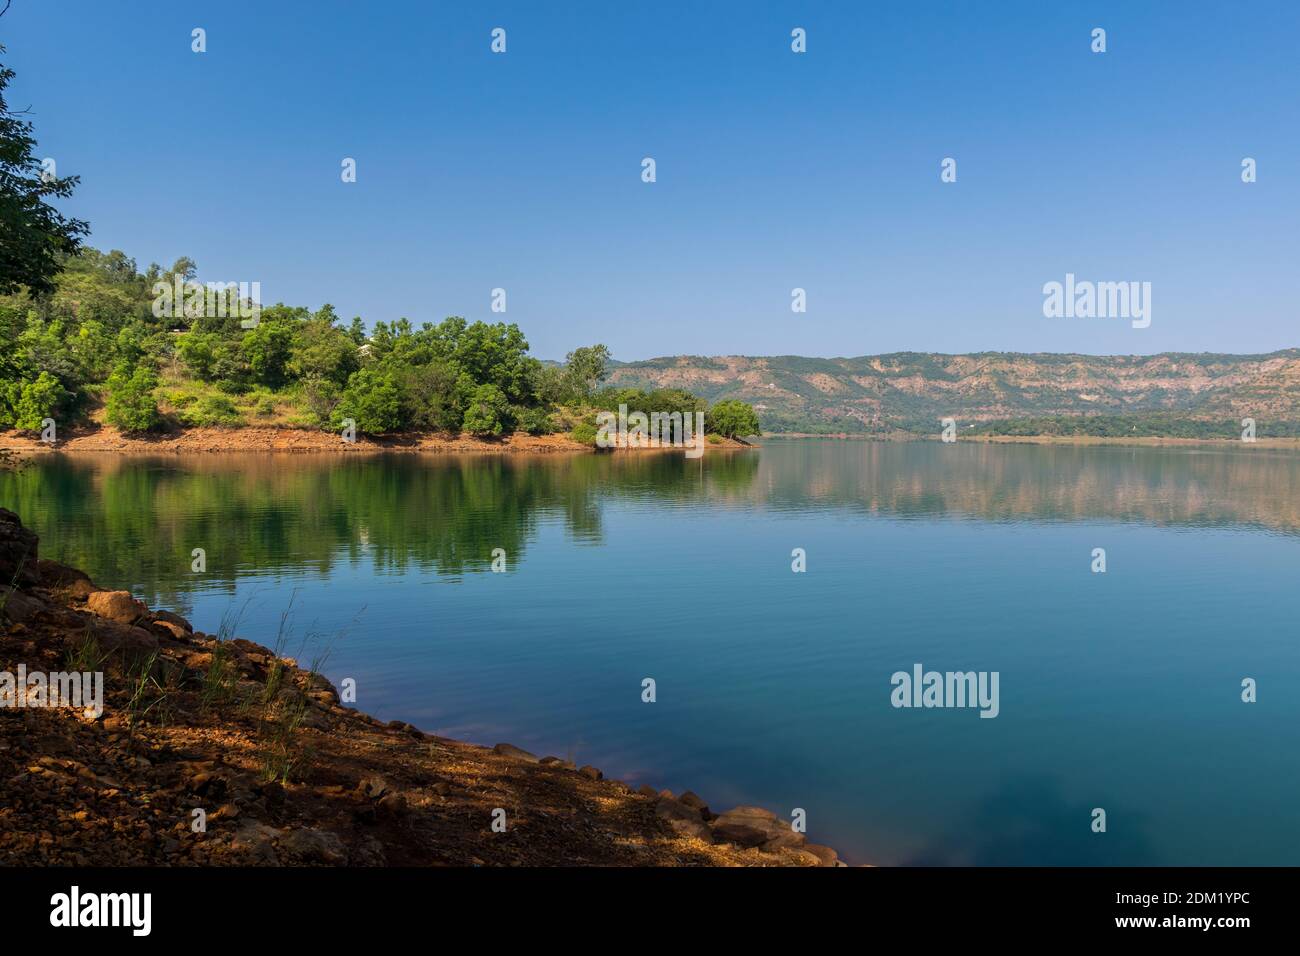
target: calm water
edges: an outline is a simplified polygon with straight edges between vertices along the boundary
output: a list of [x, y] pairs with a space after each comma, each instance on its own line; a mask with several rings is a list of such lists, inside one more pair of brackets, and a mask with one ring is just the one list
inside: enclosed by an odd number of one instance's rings
[[[1022, 864], [1300, 864], [1300, 677], [1295, 598], [1300, 577], [1300, 455], [1257, 448], [1177, 449], [771, 442], [759, 451], [688, 461], [678, 454], [554, 458], [196, 456], [188, 458], [49, 457], [0, 478], [0, 500], [41, 533], [43, 554], [87, 569], [100, 584], [128, 587], [152, 605], [176, 607], [210, 633], [229, 610], [242, 613], [241, 636], [270, 644], [292, 595], [293, 653], [307, 660], [327, 650], [326, 675], [357, 678], [360, 708], [449, 736], [570, 756], [632, 783], [698, 791], [716, 807], [755, 802], [781, 812], [806, 808], [810, 835], [856, 862]], [[918, 662], [937, 670], [1000, 671], [1000, 716], [981, 720], [975, 710], [891, 708], [889, 676]], [[1242, 677], [1258, 680], [1259, 703], [1240, 702]], [[1091, 808], [1107, 809], [1108, 833], [1090, 833]], [[508, 574], [488, 572], [493, 547], [507, 551]], [[207, 549], [207, 574], [190, 572], [191, 549]], [[1108, 573], [1089, 572], [1094, 547], [1107, 549]], [[791, 573], [791, 549], [807, 550], [808, 573]], [[657, 703], [641, 703], [642, 678], [657, 680]]]

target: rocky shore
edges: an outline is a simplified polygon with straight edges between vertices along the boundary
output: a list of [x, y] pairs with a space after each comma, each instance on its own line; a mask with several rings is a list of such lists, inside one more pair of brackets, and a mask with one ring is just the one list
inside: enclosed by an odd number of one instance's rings
[[738, 807], [716, 815], [697, 794], [632, 788], [594, 768], [500, 744], [491, 749], [427, 734], [408, 724], [384, 723], [342, 704], [330, 681], [265, 647], [233, 636], [204, 634], [175, 613], [148, 609], [125, 591], [103, 590], [78, 570], [38, 557], [38, 538], [11, 511], [0, 513], [0, 673], [103, 672], [103, 709], [37, 706], [32, 697], [0, 708], [0, 865], [432, 865], [841, 866], [833, 849], [811, 844], [784, 819], [759, 807]]
[[[41, 441], [39, 437], [10, 430], [0, 431], [0, 449], [20, 457], [51, 452], [111, 452], [119, 454], [147, 454], [248, 452], [355, 454], [388, 452], [518, 454], [592, 453], [598, 450], [591, 445], [578, 442], [565, 434], [533, 435], [522, 432], [490, 438], [432, 432], [417, 432], [378, 436], [358, 435], [355, 442], [346, 442], [337, 434], [318, 429], [268, 426], [218, 427], [192, 427], [156, 434], [126, 434], [109, 425], [94, 424], [61, 430], [54, 445]], [[734, 449], [752, 447], [750, 443], [734, 439], [705, 442], [705, 449]], [[612, 449], [616, 453], [671, 450], [675, 449]]]

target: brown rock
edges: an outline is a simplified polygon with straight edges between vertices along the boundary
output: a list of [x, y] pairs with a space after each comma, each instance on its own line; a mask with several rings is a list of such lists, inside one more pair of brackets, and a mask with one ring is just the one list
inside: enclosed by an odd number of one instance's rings
[[496, 753], [516, 759], [533, 763], [539, 763], [539, 758], [531, 753], [507, 743], [499, 743], [492, 748]]
[[52, 560], [40, 559], [37, 563], [37, 569], [42, 585], [50, 589], [63, 592], [68, 596], [77, 600], [84, 600], [97, 589], [85, 573]]
[[280, 847], [287, 852], [310, 861], [339, 865], [347, 863], [347, 851], [341, 839], [335, 833], [312, 828], [294, 829], [280, 838]]
[[0, 612], [6, 620], [16, 623], [24, 623], [30, 621], [40, 612], [46, 608], [45, 603], [37, 598], [6, 586], [0, 586]]
[[591, 765], [586, 765], [578, 769], [579, 773], [593, 780], [603, 780], [603, 772]]
[[640, 795], [658, 799], [659, 794], [653, 787], [648, 784], [643, 784], [637, 791]]
[[540, 761], [540, 765], [571, 770], [576, 770], [576, 763], [554, 756], [543, 757]]
[[802, 846], [797, 852], [804, 854], [809, 854], [816, 858], [819, 866], [831, 867], [835, 865], [838, 859], [837, 852], [833, 849], [826, 846], [808, 843]]
[[18, 515], [6, 509], [0, 508], [0, 581], [7, 583], [14, 582], [21, 586], [31, 586], [38, 583], [38, 535], [23, 527]]
[[153, 612], [152, 617], [155, 622], [170, 624], [178, 627], [188, 634], [193, 634], [193, 628], [187, 620], [178, 615], [166, 610], [158, 610]]
[[90, 594], [87, 599], [87, 607], [94, 614], [122, 624], [134, 624], [143, 618], [147, 618], [149, 613], [146, 606], [133, 598], [129, 591], [98, 591]]
[[710, 843], [714, 842], [714, 836], [700, 815], [699, 811], [676, 800], [662, 799], [656, 804], [655, 813], [657, 817], [667, 822], [672, 829], [679, 834], [694, 837]]
[[707, 804], [696, 794], [692, 791], [688, 790], [681, 795], [680, 802], [699, 811], [702, 817], [708, 819], [712, 817]]
[[713, 832], [718, 841], [730, 842], [747, 847], [759, 847], [773, 842], [776, 846], [792, 846], [803, 842], [803, 834], [795, 834], [788, 824], [784, 823], [769, 811], [757, 807], [743, 806], [727, 811], [712, 821]]

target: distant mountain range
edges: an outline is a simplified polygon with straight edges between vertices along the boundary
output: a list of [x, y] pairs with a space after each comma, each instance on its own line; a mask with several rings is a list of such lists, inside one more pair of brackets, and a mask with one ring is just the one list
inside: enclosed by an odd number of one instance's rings
[[766, 433], [869, 434], [900, 430], [935, 434], [946, 416], [978, 431], [1051, 433], [1237, 435], [1242, 417], [1255, 418], [1262, 435], [1300, 435], [1300, 348], [1255, 355], [1168, 353], [1146, 356], [1097, 356], [1074, 354], [993, 352], [955, 355], [907, 352], [852, 358], [677, 356], [611, 365], [609, 384], [647, 388], [680, 387], [709, 400], [740, 399], [754, 404]]

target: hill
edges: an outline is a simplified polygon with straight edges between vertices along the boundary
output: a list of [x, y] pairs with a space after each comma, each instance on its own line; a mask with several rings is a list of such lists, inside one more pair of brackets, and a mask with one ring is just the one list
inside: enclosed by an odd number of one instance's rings
[[899, 430], [934, 434], [945, 416], [983, 432], [1109, 434], [1183, 434], [1189, 437], [1238, 436], [1242, 417], [1255, 418], [1260, 435], [1300, 435], [1300, 348], [1255, 355], [1168, 353], [1146, 356], [1097, 356], [1077, 354], [991, 352], [959, 355], [907, 352], [850, 358], [679, 356], [610, 365], [608, 384], [646, 388], [682, 388], [708, 400], [739, 399], [754, 404], [766, 433], [873, 434]]

